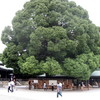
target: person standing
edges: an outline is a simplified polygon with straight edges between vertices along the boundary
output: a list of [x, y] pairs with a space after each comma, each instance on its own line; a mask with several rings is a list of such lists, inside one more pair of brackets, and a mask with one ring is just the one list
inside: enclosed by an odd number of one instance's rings
[[44, 90], [47, 90], [47, 84], [44, 82], [43, 86]]
[[32, 88], [32, 80], [29, 80], [28, 85], [29, 83], [29, 90], [33, 89]]
[[52, 91], [54, 91], [54, 84], [52, 82], [51, 87], [52, 87]]
[[81, 90], [83, 91], [85, 87], [84, 83], [82, 81], [81, 83]]
[[32, 80], [32, 89], [34, 89], [34, 80]]

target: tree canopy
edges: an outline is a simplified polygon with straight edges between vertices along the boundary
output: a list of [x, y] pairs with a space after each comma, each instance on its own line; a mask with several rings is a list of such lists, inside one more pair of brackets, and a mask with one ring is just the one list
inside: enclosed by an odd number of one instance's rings
[[90, 76], [93, 71], [100, 65], [100, 33], [100, 28], [93, 24], [91, 20], [89, 19], [88, 12], [80, 6], [75, 3], [76, 2], [65, 0], [29, 0], [31, 1], [25, 3], [23, 9], [21, 10], [16, 12], [16, 16], [13, 18], [12, 23], [12, 27], [8, 26], [3, 30], [2, 35], [2, 41], [7, 47], [4, 51], [3, 53], [2, 60], [4, 64], [8, 67], [13, 67], [15, 71], [16, 75], [18, 73], [35, 75], [36, 74], [41, 74], [45, 73], [49, 75], [63, 74], [64, 75], [73, 76], [77, 78], [87, 80]]

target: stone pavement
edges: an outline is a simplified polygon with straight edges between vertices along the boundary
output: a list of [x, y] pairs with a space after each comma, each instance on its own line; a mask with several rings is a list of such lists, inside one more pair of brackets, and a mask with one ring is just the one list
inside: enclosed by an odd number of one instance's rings
[[63, 97], [61, 97], [57, 98], [56, 95], [56, 93], [57, 95], [56, 90], [52, 92], [51, 90], [47, 91], [39, 90], [33, 90], [23, 89], [19, 89], [15, 90], [12, 94], [11, 92], [9, 93], [7, 92], [7, 88], [0, 88], [0, 100], [82, 100], [80, 99], [84, 100], [82, 99], [87, 100], [95, 100], [99, 98], [100, 92], [100, 88], [94, 88], [89, 90], [81, 91], [63, 91]]

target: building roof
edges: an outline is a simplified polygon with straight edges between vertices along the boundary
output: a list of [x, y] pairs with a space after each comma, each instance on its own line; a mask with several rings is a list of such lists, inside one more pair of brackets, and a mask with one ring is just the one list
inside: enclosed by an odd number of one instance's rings
[[46, 75], [45, 73], [41, 75], [36, 76], [38, 77], [36, 78], [44, 78], [42, 79], [47, 78], [58, 79], [56, 78], [61, 79], [77, 79], [74, 77], [62, 75], [51, 75], [53, 76]]
[[96, 77], [100, 76], [100, 69], [99, 69], [95, 71], [90, 75], [94, 77], [95, 75], [95, 77], [98, 76]]
[[5, 66], [0, 65], [0, 70], [9, 70], [13, 71], [13, 68], [8, 68]]
[[13, 71], [13, 68], [7, 68], [5, 65], [4, 66], [0, 60], [0, 70], [8, 70]]

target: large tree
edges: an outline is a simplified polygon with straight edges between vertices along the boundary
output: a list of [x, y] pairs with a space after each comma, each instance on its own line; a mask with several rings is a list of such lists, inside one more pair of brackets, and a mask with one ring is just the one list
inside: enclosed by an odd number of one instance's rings
[[[88, 12], [81, 7], [76, 5], [76, 3], [71, 1], [70, 3], [68, 0], [29, 0], [31, 1], [25, 3], [23, 9], [17, 12], [15, 17], [13, 18], [12, 23], [12, 28], [6, 26], [2, 34], [2, 42], [8, 47], [4, 50], [3, 54], [3, 58], [2, 58], [4, 65], [5, 63], [8, 67], [12, 67], [15, 69], [15, 73], [20, 71], [22, 73], [33, 74], [31, 75], [36, 74], [47, 73], [48, 75], [61, 74], [68, 75], [83, 79], [88, 79], [92, 72], [97, 68], [99, 64], [100, 46], [100, 28], [93, 24], [89, 19]], [[93, 57], [89, 60], [80, 62], [79, 61], [83, 59], [83, 55], [89, 56], [91, 53], [93, 53]], [[85, 74], [85, 78], [81, 75]], [[97, 64], [95, 59], [97, 59], [98, 63]], [[49, 71], [53, 68], [52, 72]], [[84, 74], [80, 75], [80, 73]]]

